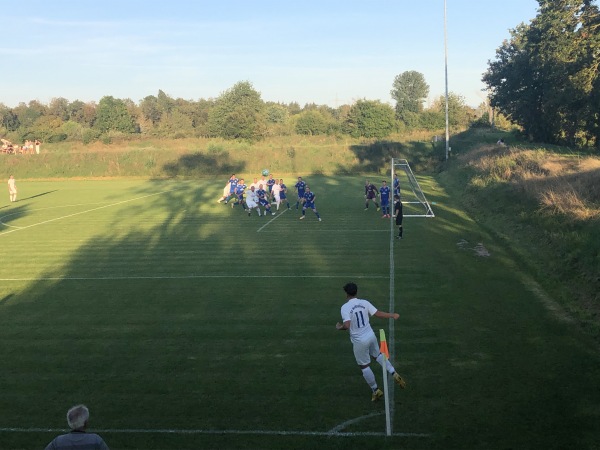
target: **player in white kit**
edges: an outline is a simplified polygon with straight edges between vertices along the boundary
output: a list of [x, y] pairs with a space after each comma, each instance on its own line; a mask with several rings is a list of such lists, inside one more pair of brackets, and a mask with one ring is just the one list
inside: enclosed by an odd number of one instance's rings
[[[369, 321], [370, 316], [382, 318], [392, 318], [397, 321], [399, 314], [380, 311], [368, 301], [356, 297], [358, 289], [356, 283], [347, 283], [343, 288], [346, 294], [346, 302], [341, 308], [342, 323], [336, 323], [336, 329], [349, 331], [355, 357], [365, 380], [372, 390], [372, 402], [376, 401], [383, 396], [383, 392], [379, 389], [373, 372], [370, 366], [372, 356], [383, 368], [385, 356], [380, 352], [377, 339]], [[395, 382], [403, 389], [406, 385], [405, 381], [395, 370], [390, 361], [386, 360], [386, 371], [393, 376]]]

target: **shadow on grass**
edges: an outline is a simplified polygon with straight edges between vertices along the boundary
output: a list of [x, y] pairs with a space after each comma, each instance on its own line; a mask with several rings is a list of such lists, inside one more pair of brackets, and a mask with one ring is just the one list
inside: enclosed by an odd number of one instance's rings
[[165, 164], [162, 169], [165, 174], [169, 177], [185, 176], [186, 177], [200, 177], [210, 175], [217, 175], [235, 173], [244, 171], [245, 163], [241, 162], [233, 162], [230, 157], [228, 152], [222, 151], [207, 155], [198, 152], [190, 154], [183, 155], [176, 161]]

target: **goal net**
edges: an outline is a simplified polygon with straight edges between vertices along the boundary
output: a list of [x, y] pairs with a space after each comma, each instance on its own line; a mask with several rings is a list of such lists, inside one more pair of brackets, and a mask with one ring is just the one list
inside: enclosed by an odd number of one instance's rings
[[395, 189], [395, 178], [397, 174], [400, 192], [400, 196], [403, 206], [404, 217], [435, 217], [432, 208], [419, 184], [406, 159], [394, 159], [393, 157], [391, 174], [392, 178], [392, 185]]

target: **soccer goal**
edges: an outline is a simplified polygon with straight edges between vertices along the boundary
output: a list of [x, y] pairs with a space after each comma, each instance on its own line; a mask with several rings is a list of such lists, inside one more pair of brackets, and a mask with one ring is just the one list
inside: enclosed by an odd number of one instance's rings
[[[405, 207], [403, 217], [435, 217], [434, 213], [409, 164], [406, 159], [396, 159], [392, 158], [391, 168], [392, 186], [394, 186], [394, 192], [396, 192], [396, 185], [397, 183], [402, 203]], [[395, 180], [397, 174], [398, 181]]]

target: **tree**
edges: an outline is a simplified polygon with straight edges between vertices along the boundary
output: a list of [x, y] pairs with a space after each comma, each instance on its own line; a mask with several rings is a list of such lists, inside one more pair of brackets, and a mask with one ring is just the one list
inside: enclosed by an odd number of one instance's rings
[[315, 135], [326, 134], [328, 129], [328, 122], [321, 112], [314, 109], [310, 109], [302, 112], [294, 117], [296, 122], [295, 127], [296, 134], [307, 135]]
[[15, 131], [19, 128], [20, 124], [18, 117], [14, 112], [14, 111], [3, 104], [0, 104], [0, 125], [8, 131]]
[[423, 103], [429, 93], [429, 86], [425, 81], [424, 75], [416, 71], [406, 71], [401, 74], [396, 76], [393, 83], [393, 88], [390, 92], [391, 96], [396, 102], [396, 115], [400, 120], [404, 120], [406, 113], [413, 113], [418, 114], [423, 111]]
[[100, 101], [96, 110], [96, 117], [95, 126], [100, 132], [105, 133], [111, 131], [116, 131], [126, 133], [132, 133], [136, 131], [135, 123], [127, 108], [126, 103], [122, 100], [113, 98], [112, 96], [105, 96]]
[[553, 143], [575, 144], [581, 141], [598, 143], [598, 106], [600, 102], [598, 87], [600, 52], [600, 13], [591, 0], [538, 0], [539, 5], [538, 14], [528, 25], [520, 24], [515, 30], [511, 30], [511, 39], [504, 42], [496, 52], [496, 60], [488, 62], [488, 69], [482, 79], [490, 91], [491, 106], [497, 108], [511, 120], [522, 126], [530, 139]]
[[379, 139], [388, 136], [393, 132], [395, 125], [394, 111], [392, 107], [379, 101], [359, 100], [351, 107], [344, 124], [344, 131], [354, 137], [378, 138]]
[[265, 105], [261, 98], [260, 93], [255, 90], [250, 82], [244, 81], [237, 83], [231, 88], [220, 95], [217, 99], [214, 107], [210, 110], [208, 120], [208, 130], [210, 136], [218, 136], [227, 139], [237, 139], [258, 140], [264, 137], [266, 130]]

